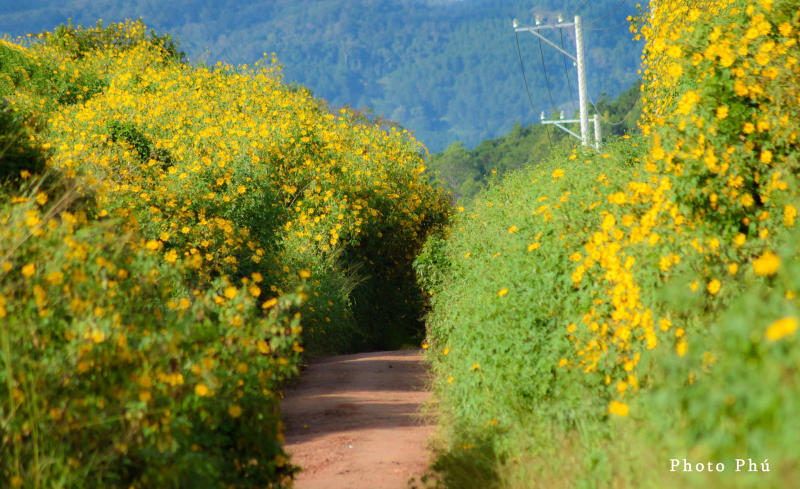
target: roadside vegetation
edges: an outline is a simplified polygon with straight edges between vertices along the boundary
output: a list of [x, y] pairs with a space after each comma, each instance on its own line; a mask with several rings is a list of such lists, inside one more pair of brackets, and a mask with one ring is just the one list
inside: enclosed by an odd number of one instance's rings
[[279, 402], [281, 386], [296, 374], [303, 355], [397, 346], [421, 337], [420, 309], [423, 302], [410, 265], [430, 229], [445, 220], [451, 210], [445, 194], [428, 184], [421, 146], [405, 131], [365, 124], [348, 109], [333, 113], [302, 89], [286, 87], [275, 59], [268, 56], [251, 66], [189, 66], [170, 37], [152, 34], [139, 21], [86, 28], [67, 25], [19, 43], [0, 41], [0, 351], [0, 486], [13, 488], [152, 487], [286, 487], [295, 469], [283, 454]]
[[[433, 300], [428, 319], [429, 357], [436, 375], [435, 387], [442, 412], [442, 447], [428, 484], [450, 487], [787, 487], [800, 479], [796, 441], [800, 355], [797, 340], [800, 275], [800, 231], [797, 226], [799, 156], [800, 15], [795, 2], [725, 0], [703, 3], [675, 0], [658, 2], [634, 24], [646, 41], [643, 69], [641, 135], [611, 141], [599, 152], [566, 149], [539, 165], [511, 172], [457, 212], [448, 228], [430, 238], [416, 263], [418, 276]], [[737, 472], [737, 459], [747, 464]]]

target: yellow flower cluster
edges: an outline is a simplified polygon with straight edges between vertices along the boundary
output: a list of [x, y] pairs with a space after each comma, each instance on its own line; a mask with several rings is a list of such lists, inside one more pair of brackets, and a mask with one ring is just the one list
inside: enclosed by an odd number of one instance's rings
[[[1, 456], [0, 473], [29, 454], [30, 441], [21, 434], [35, 412], [52, 413], [48, 436], [76, 454], [52, 453], [51, 457], [90, 456], [96, 447], [77, 445], [80, 438], [114, 446], [120, 458], [130, 451], [188, 454], [189, 450], [225, 460], [225, 486], [235, 487], [248, 474], [251, 485], [267, 486], [291, 471], [268, 466], [280, 446], [263, 442], [263, 436], [281, 437], [275, 407], [279, 382], [294, 373], [302, 350], [300, 312], [306, 332], [322, 332], [349, 305], [349, 296], [336, 301], [324, 292], [336, 287], [349, 294], [356, 279], [341, 269], [361, 267], [364, 274], [385, 279], [395, 289], [413, 282], [409, 265], [431, 226], [444, 221], [450, 211], [446, 197], [424, 175], [423, 149], [406, 131], [363, 123], [349, 110], [334, 111], [304, 90], [293, 90], [283, 84], [275, 58], [258, 60], [253, 67], [194, 67], [182, 63], [138, 21], [109, 26], [47, 33], [25, 46], [2, 41], [0, 56], [10, 50], [23, 58], [17, 90], [6, 98], [10, 110], [34, 116], [45, 129], [36, 135], [38, 146], [49, 154], [50, 173], [65, 177], [58, 187], [40, 191], [31, 182], [24, 196], [0, 201], [0, 318], [14, 325], [11, 343], [25, 340], [30, 358], [60, 359], [64, 365], [31, 364], [30, 377], [10, 379], [27, 398], [0, 410], [0, 423], [16, 435], [21, 454], [16, 461]], [[239, 448], [221, 455], [208, 432], [224, 424]], [[24, 67], [39, 67], [65, 83], [64, 94], [33, 84], [35, 72]], [[34, 406], [26, 389], [51, 385], [60, 391]], [[231, 419], [247, 420], [257, 404], [266, 414], [244, 434], [245, 423], [230, 425]], [[112, 421], [90, 433], [83, 428], [103, 408]], [[239, 462], [257, 457], [263, 466], [257, 469]], [[151, 475], [160, 473], [157, 461], [149, 460]], [[17, 413], [13, 427], [1, 413]], [[191, 431], [173, 437], [175, 428]], [[264, 447], [254, 449], [255, 436]]]
[[[686, 330], [691, 311], [667, 308], [652, 299], [653, 276], [660, 282], [690, 277], [685, 286], [700, 294], [698, 283], [704, 283], [709, 303], [726, 294], [728, 280], [749, 260], [756, 275], [771, 276], [780, 268], [780, 259], [769, 250], [775, 238], [795, 224], [797, 188], [793, 175], [796, 163], [800, 113], [800, 67], [797, 44], [800, 39], [800, 13], [791, 2], [765, 0], [755, 3], [736, 0], [716, 0], [699, 7], [693, 1], [673, 0], [652, 2], [650, 16], [641, 24], [641, 33], [645, 38], [642, 130], [650, 141], [650, 151], [639, 180], [630, 182], [624, 192], [611, 193], [606, 200], [615, 206], [604, 214], [600, 227], [590, 232], [572, 276], [575, 287], [600, 283], [603, 289], [593, 307], [582, 316], [583, 332], [569, 334], [575, 345], [576, 364], [588, 372], [598, 372], [606, 384], [638, 387], [638, 364], [642, 354], [663, 344], [671, 345], [681, 358], [689, 351], [691, 332]], [[610, 410], [617, 415], [628, 411], [613, 403]], [[624, 397], [626, 389], [617, 389], [617, 396]], [[769, 331], [785, 331], [782, 326]]]

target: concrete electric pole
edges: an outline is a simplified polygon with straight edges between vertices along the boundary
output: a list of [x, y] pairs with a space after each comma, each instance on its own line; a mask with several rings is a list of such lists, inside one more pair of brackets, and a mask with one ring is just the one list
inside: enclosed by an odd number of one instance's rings
[[[564, 119], [562, 111], [560, 120], [546, 120], [543, 112], [541, 119], [542, 124], [553, 124], [580, 140], [583, 146], [590, 146], [590, 140], [588, 105], [588, 99], [586, 81], [583, 40], [583, 32], [580, 16], [575, 16], [573, 23], [563, 23], [560, 17], [558, 24], [546, 25], [541, 25], [537, 16], [536, 26], [519, 26], [518, 21], [514, 18], [513, 25], [515, 32], [530, 32], [560, 52], [574, 61], [577, 67], [579, 98], [579, 120], [572, 119], [568, 120]], [[574, 28], [576, 43], [576, 52], [574, 56], [537, 32], [546, 29], [561, 29], [569, 27]], [[599, 119], [596, 113], [592, 120], [594, 124], [595, 148], [599, 150], [600, 142], [600, 134]], [[580, 123], [580, 136], [561, 125], [563, 123]]]

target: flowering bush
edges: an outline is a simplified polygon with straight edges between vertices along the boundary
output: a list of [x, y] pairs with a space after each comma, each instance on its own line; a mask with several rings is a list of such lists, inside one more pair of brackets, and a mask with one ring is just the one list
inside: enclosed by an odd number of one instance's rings
[[[592, 156], [589, 170], [578, 163], [582, 156], [561, 156], [498, 184], [453, 222], [446, 245], [432, 239], [420, 259], [419, 273], [435, 278], [429, 335], [442, 403], [451, 415], [451, 450], [478, 436], [465, 429], [500, 422], [495, 442], [498, 460], [542, 459], [541, 468], [511, 469], [545, 481], [572, 486], [599, 479], [614, 487], [664, 486], [664, 478], [641, 469], [681, 452], [706, 457], [741, 457], [743, 452], [771, 460], [778, 469], [759, 480], [760, 485], [797, 478], [796, 448], [785, 434], [795, 429], [793, 411], [800, 385], [792, 374], [797, 364], [797, 284], [792, 275], [797, 263], [798, 132], [800, 14], [795, 2], [723, 0], [703, 3], [675, 0], [655, 3], [636, 23], [646, 42], [643, 70], [643, 150], [631, 162], [624, 144], [605, 150], [617, 171], [605, 168], [601, 154]], [[555, 476], [584, 458], [594, 462], [567, 483]], [[631, 460], [620, 454], [635, 451], [632, 447], [648, 447]], [[540, 445], [570, 447], [549, 455]], [[730, 477], [723, 485], [735, 486], [749, 483]], [[534, 443], [507, 433], [528, 432]], [[700, 487], [708, 482], [701, 478], [688, 480]], [[583, 203], [579, 210], [569, 204], [576, 198]], [[528, 240], [531, 254], [521, 253]]]
[[189, 67], [167, 37], [154, 36], [139, 21], [85, 29], [66, 26], [22, 44], [0, 42], [1, 93], [26, 138], [15, 138], [46, 161], [46, 173], [36, 177], [27, 166], [8, 172], [22, 177], [22, 186], [10, 181], [0, 194], [0, 373], [0, 486], [86, 487], [274, 487], [288, 485], [294, 470], [283, 455], [278, 398], [282, 383], [296, 373], [301, 353], [352, 349], [411, 334], [421, 302], [409, 265], [429, 230], [449, 213], [445, 195], [428, 184], [419, 145], [405, 131], [362, 124], [347, 110], [335, 113], [304, 91], [285, 87], [275, 59], [258, 61], [253, 67]]

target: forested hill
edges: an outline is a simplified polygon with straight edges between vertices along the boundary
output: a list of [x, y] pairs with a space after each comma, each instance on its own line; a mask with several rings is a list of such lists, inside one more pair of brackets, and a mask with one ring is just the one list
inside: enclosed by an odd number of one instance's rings
[[[192, 61], [240, 63], [252, 63], [265, 53], [276, 52], [287, 80], [303, 84], [334, 105], [366, 106], [408, 128], [433, 151], [440, 151], [456, 140], [471, 148], [484, 139], [505, 135], [517, 120], [525, 124], [538, 120], [539, 111], [551, 109], [541, 64], [538, 41], [531, 34], [520, 35], [520, 44], [535, 108], [531, 109], [526, 96], [511, 21], [516, 16], [522, 24], [533, 23], [534, 13], [555, 18], [559, 12], [568, 18], [576, 12], [584, 17], [589, 95], [595, 99], [604, 91], [614, 98], [636, 80], [641, 46], [632, 40], [624, 19], [635, 12], [632, 2], [621, 0], [242, 0], [176, 0], [168, 2], [149, 0], [69, 0], [57, 1], [0, 2], [0, 32], [14, 36], [51, 29], [70, 18], [77, 24], [92, 25], [99, 19], [109, 22], [138, 17], [157, 31], [173, 33]], [[569, 110], [573, 100], [565, 80], [565, 59], [550, 46], [542, 46], [555, 105]], [[572, 34], [564, 30], [564, 42], [569, 52], [575, 48]], [[569, 64], [572, 92], [577, 91], [573, 66]], [[562, 41], [554, 31], [549, 37], [558, 45]]]
[[[429, 160], [429, 166], [458, 200], [465, 203], [470, 200], [489, 183], [494, 176], [500, 176], [508, 171], [540, 163], [554, 152], [578, 143], [564, 132], [547, 125], [540, 124], [523, 126], [516, 122], [510, 132], [498, 138], [484, 140], [474, 149], [468, 150], [459, 142], [454, 143], [442, 152], [432, 154]], [[601, 117], [601, 128], [606, 140], [618, 136], [639, 132], [637, 121], [641, 113], [641, 99], [640, 95], [641, 83], [637, 82], [612, 102], [604, 95], [597, 101], [596, 108]]]

